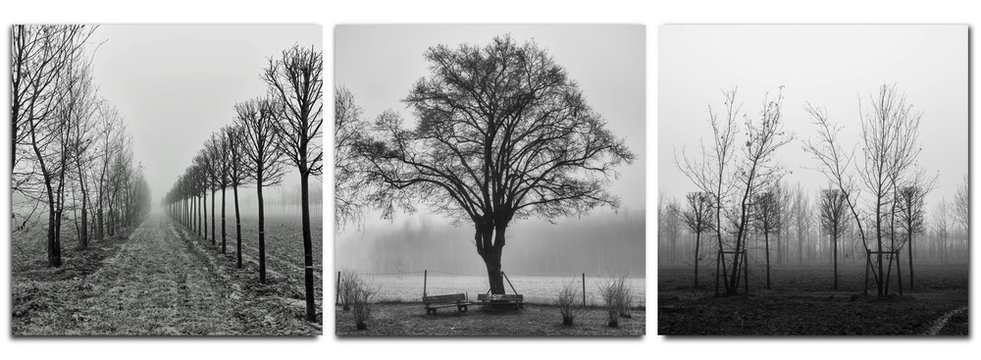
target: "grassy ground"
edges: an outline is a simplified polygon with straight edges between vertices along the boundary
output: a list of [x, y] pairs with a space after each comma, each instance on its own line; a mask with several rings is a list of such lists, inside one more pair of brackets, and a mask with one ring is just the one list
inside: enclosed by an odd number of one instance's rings
[[[161, 215], [147, 220], [128, 237], [96, 243], [100, 251], [80, 252], [75, 259], [67, 259], [64, 269], [21, 271], [14, 276], [12, 329], [15, 336], [50, 335], [152, 335], [156, 336], [187, 335], [313, 335], [321, 333], [320, 326], [303, 322], [303, 307], [290, 297], [280, 294], [283, 288], [293, 289], [284, 293], [291, 294], [298, 291], [283, 282], [257, 284], [249, 273], [228, 266], [222, 259], [204, 246], [203, 240], [190, 236], [181, 228]], [[63, 270], [71, 266], [79, 267], [85, 270]], [[76, 276], [61, 275], [70, 272]]]
[[[658, 321], [658, 333], [664, 335], [922, 335], [945, 313], [968, 305], [968, 266], [963, 264], [917, 264], [914, 290], [910, 289], [905, 277], [904, 296], [892, 295], [883, 298], [862, 294], [864, 270], [859, 266], [844, 266], [840, 268], [839, 290], [833, 290], [830, 265], [776, 266], [771, 271], [772, 290], [762, 289], [765, 272], [760, 269], [750, 270], [750, 294], [727, 297], [714, 297], [714, 282], [711, 273], [700, 279], [700, 288], [692, 289], [691, 268], [659, 268]], [[940, 330], [939, 335], [967, 335], [967, 312], [955, 316]], [[898, 287], [894, 281], [891, 286], [894, 292]]]
[[368, 324], [368, 329], [364, 331], [356, 330], [352, 313], [338, 308], [335, 312], [335, 331], [338, 336], [642, 336], [645, 330], [645, 310], [632, 310], [630, 319], [620, 318], [620, 328], [607, 328], [606, 314], [604, 310], [597, 308], [584, 309], [576, 318], [574, 326], [563, 326], [561, 316], [557, 307], [529, 304], [521, 311], [486, 311], [477, 306], [471, 306], [468, 313], [460, 314], [454, 309], [448, 308], [440, 309], [437, 315], [427, 315], [422, 303], [381, 303], [374, 306], [372, 315], [373, 319]]

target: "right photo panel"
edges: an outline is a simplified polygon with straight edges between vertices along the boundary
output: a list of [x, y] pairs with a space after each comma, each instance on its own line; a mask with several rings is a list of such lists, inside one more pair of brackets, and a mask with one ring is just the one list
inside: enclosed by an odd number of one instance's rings
[[967, 25], [668, 25], [659, 27], [658, 52], [657, 171], [658, 335], [908, 335], [963, 336], [968, 335], [969, 234], [969, 30]]

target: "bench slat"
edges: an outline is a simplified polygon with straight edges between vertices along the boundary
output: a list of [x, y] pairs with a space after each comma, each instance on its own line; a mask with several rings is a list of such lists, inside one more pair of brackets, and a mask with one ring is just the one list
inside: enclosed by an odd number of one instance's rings
[[466, 295], [463, 293], [459, 293], [457, 294], [439, 295], [431, 296], [427, 296], [423, 297], [423, 303], [429, 304], [438, 303], [451, 303], [458, 302], [466, 300]]
[[519, 302], [523, 302], [523, 294], [487, 294], [483, 293], [478, 295], [478, 301], [498, 301]]

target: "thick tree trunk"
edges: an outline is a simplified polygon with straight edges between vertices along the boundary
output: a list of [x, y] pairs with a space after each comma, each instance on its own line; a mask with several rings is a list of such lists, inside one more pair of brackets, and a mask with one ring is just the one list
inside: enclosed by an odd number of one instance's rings
[[[485, 225], [483, 226], [477, 226], [477, 236], [478, 253], [482, 258], [485, 263], [487, 271], [491, 294], [505, 294], [504, 280], [501, 271], [501, 262], [502, 250], [505, 244], [506, 225], [501, 225], [494, 227]], [[493, 237], [493, 243], [490, 242]]]
[[309, 203], [308, 174], [301, 173], [301, 203], [302, 231], [304, 251], [304, 283], [305, 293], [306, 311], [305, 320], [312, 322], [316, 322], [316, 311], [314, 293], [314, 268], [312, 250], [312, 242]]
[[237, 185], [233, 185], [233, 192], [235, 213], [236, 223], [236, 241], [237, 263], [237, 268], [242, 268], [242, 255], [241, 246], [242, 242], [241, 237], [241, 227], [240, 214], [237, 191]]

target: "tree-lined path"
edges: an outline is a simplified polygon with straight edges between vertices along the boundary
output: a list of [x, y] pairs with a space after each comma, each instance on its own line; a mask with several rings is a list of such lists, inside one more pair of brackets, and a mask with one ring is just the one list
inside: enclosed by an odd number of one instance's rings
[[203, 239], [190, 235], [184, 228], [162, 214], [154, 214], [142, 223], [122, 244], [115, 255], [105, 259], [98, 270], [83, 278], [31, 284], [42, 291], [31, 292], [35, 301], [27, 303], [40, 305], [58, 303], [58, 306], [37, 306], [30, 311], [30, 316], [15, 318], [14, 335], [42, 334], [53, 335], [311, 335], [321, 333], [319, 328], [303, 320], [303, 302], [291, 301], [273, 293], [264, 294], [250, 287], [248, 274], [235, 273], [234, 264], [219, 258], [202, 243]]

